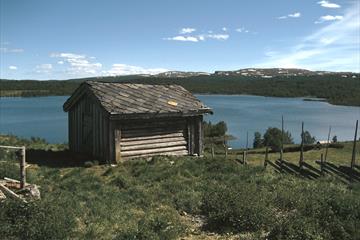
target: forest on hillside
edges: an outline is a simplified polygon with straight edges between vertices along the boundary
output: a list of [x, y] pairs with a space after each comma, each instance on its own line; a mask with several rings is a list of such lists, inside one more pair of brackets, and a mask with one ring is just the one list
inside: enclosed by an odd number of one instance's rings
[[325, 98], [331, 104], [360, 106], [360, 82], [359, 78], [343, 78], [339, 75], [299, 76], [286, 77], [282, 76], [266, 79], [258, 77], [230, 76], [218, 76], [214, 75], [208, 76], [196, 76], [184, 78], [174, 78], [144, 77], [133, 75], [135, 76], [102, 77], [66, 80], [37, 81], [33, 80], [0, 80], [0, 96], [38, 96], [61, 95], [70, 95], [80, 83], [91, 80], [96, 81], [119, 82], [134, 83], [157, 84], [178, 84], [182, 86], [193, 93], [207, 94], [247, 94], [264, 96], [285, 97], [310, 97]]

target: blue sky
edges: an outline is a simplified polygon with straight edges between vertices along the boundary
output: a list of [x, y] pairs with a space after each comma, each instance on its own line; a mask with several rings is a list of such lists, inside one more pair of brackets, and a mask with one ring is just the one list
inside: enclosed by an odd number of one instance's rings
[[346, 71], [360, 72], [360, 0], [351, 1], [337, 0], [273, 0], [244, 1], [232, 0], [184, 0], [180, 1], [170, 0], [124, 0], [120, 1], [110, 0], [70, 0], [0, 0], [0, 77], [12, 79], [64, 79], [93, 76], [122, 75], [144, 73], [156, 73], [168, 70], [197, 71], [233, 70], [249, 67], [294, 67], [315, 70]]

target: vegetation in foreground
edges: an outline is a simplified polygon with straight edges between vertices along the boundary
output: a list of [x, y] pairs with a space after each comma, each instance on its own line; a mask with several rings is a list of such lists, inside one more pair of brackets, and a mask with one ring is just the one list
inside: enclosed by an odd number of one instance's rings
[[170, 78], [152, 77], [130, 76], [102, 77], [79, 79], [60, 81], [10, 80], [0, 80], [0, 96], [39, 96], [62, 95], [71, 95], [81, 82], [88, 80], [99, 81], [140, 83], [153, 84], [178, 84], [182, 86], [193, 93], [218, 94], [249, 94], [262, 96], [285, 97], [315, 97], [327, 99], [331, 104], [360, 106], [360, 83], [359, 78], [342, 78], [340, 73], [332, 75], [316, 76], [291, 76], [293, 77], [280, 76], [269, 79], [265, 79], [257, 77], [243, 76], [197, 76], [182, 78]]
[[[42, 200], [28, 204], [14, 201], [7, 201], [0, 203], [0, 236], [5, 239], [179, 239], [327, 239], [360, 239], [360, 188], [359, 184], [345, 185], [333, 178], [327, 177], [312, 181], [292, 176], [274, 173], [270, 168], [264, 170], [257, 161], [249, 161], [249, 165], [241, 165], [233, 160], [220, 157], [212, 158], [172, 157], [156, 157], [149, 161], [143, 159], [126, 162], [115, 167], [105, 165], [88, 167], [82, 165], [75, 167], [65, 167], [72, 159], [63, 159], [61, 164], [52, 164], [55, 159], [63, 151], [52, 151], [51, 147], [46, 150], [37, 149], [38, 154], [34, 157], [28, 152], [28, 160], [31, 164], [28, 170], [29, 181], [41, 186]], [[17, 175], [18, 171], [15, 167], [9, 168], [10, 159], [0, 156], [0, 177]], [[42, 152], [50, 158], [45, 161], [38, 161], [37, 157]], [[7, 143], [9, 139], [16, 145], [15, 139], [1, 136], [1, 144]], [[349, 151], [347, 147], [337, 151]]]

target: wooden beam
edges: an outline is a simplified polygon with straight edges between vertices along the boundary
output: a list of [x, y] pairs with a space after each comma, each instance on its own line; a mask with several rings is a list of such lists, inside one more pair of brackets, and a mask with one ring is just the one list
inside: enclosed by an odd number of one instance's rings
[[301, 140], [300, 154], [300, 158], [299, 163], [300, 169], [303, 165], [304, 157], [304, 122], [302, 122]]
[[117, 129], [113, 130], [115, 131], [115, 153], [116, 151], [115, 156], [116, 162], [120, 162], [121, 160], [121, 130], [117, 128]]
[[325, 155], [324, 162], [328, 161], [327, 160], [328, 150], [330, 142], [329, 143], [330, 139], [331, 131], [331, 126], [329, 126], [329, 129], [327, 141], [325, 152]]
[[351, 164], [351, 168], [352, 170], [355, 166], [356, 152], [357, 133], [358, 129], [358, 119], [356, 122], [355, 132], [353, 146], [352, 155]]

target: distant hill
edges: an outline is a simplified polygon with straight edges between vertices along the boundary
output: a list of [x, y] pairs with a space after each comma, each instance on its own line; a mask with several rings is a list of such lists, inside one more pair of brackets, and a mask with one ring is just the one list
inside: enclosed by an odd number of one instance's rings
[[309, 98], [313, 97], [322, 98], [333, 104], [360, 106], [360, 73], [354, 73], [324, 72], [299, 69], [285, 69], [279, 68], [263, 69], [249, 68], [236, 71], [218, 71], [212, 74], [200, 72], [183, 72], [173, 71], [155, 75], [138, 75], [98, 77], [64, 80], [39, 81], [33, 80], [0, 80], [0, 96], [21, 96], [25, 97], [32, 96], [69, 95], [78, 87], [81, 82], [88, 81], [123, 82], [153, 84], [177, 84], [182, 86], [194, 93], [207, 94], [249, 94], [263, 96], [288, 97], [304, 97]]
[[213, 75], [224, 76], [249, 76], [267, 78], [271, 78], [281, 76], [289, 77], [296, 76], [313, 76], [334, 75], [338, 75], [345, 78], [351, 77], [355, 78], [359, 74], [348, 72], [340, 72], [318, 71], [312, 71], [304, 69], [288, 68], [244, 68], [246, 69], [241, 69], [234, 71], [216, 71]]

